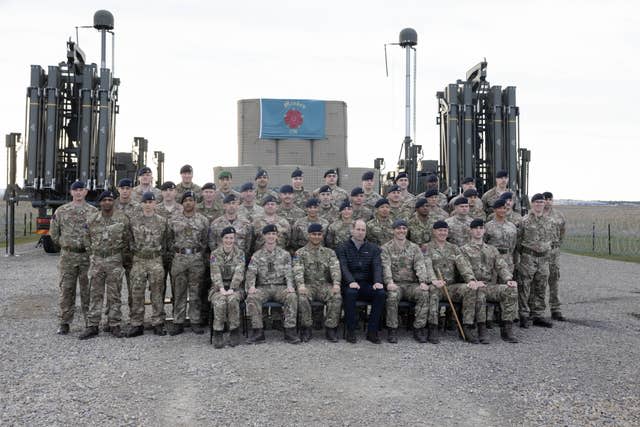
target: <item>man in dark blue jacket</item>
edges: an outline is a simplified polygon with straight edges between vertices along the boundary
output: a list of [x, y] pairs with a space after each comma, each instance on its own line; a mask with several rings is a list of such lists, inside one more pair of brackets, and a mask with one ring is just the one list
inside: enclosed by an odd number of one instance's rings
[[346, 338], [348, 342], [353, 343], [357, 341], [355, 333], [356, 323], [356, 300], [363, 300], [371, 303], [372, 307], [369, 319], [366, 339], [376, 344], [381, 342], [378, 333], [381, 317], [385, 304], [386, 295], [382, 281], [381, 249], [376, 245], [365, 241], [366, 231], [366, 223], [361, 220], [355, 220], [351, 226], [351, 238], [338, 247], [337, 254], [342, 272], [343, 297], [347, 332]]

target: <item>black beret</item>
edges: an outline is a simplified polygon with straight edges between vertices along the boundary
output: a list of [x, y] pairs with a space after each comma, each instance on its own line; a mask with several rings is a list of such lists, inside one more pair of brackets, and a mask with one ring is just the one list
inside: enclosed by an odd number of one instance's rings
[[98, 198], [98, 202], [102, 201], [103, 199], [108, 198], [115, 199], [115, 196], [113, 192], [109, 190], [105, 190], [100, 194]]
[[446, 221], [442, 220], [439, 220], [434, 223], [432, 228], [434, 229], [449, 228], [449, 227]]
[[538, 193], [535, 193], [531, 199], [531, 202], [534, 202], [538, 200], [544, 200], [544, 196], [542, 194]]
[[407, 222], [403, 219], [397, 219], [393, 222], [392, 227], [393, 229], [397, 228], [401, 226], [408, 227], [408, 226]]
[[223, 204], [227, 204], [233, 202], [234, 202], [239, 199], [238, 198], [235, 194], [230, 194], [226, 196], [225, 196], [223, 200]]
[[152, 192], [145, 192], [142, 196], [142, 202], [151, 201], [156, 200], [155, 194]]
[[292, 186], [287, 184], [280, 187], [280, 193], [285, 193], [283, 194], [289, 193], [293, 193], [294, 191]]
[[249, 182], [247, 182], [243, 184], [240, 189], [240, 192], [246, 192], [244, 191], [254, 190], [254, 188], [253, 183]]
[[140, 176], [146, 173], [152, 173], [152, 171], [149, 167], [145, 166], [146, 167], [142, 167], [138, 172], [138, 176]]
[[300, 177], [304, 176], [303, 175], [303, 171], [301, 169], [297, 168], [291, 173], [291, 178]]
[[374, 179], [374, 172], [370, 171], [366, 171], [362, 176], [362, 180], [370, 180]]
[[272, 195], [266, 195], [262, 200], [263, 205], [267, 203], [273, 202], [274, 203], [278, 203], [278, 202], [277, 198]]
[[426, 198], [418, 198], [415, 203], [415, 207], [416, 209], [421, 207], [428, 203], [427, 202]]
[[319, 206], [319, 201], [317, 198], [313, 198], [313, 197], [309, 199], [308, 199], [305, 204], [305, 207], [318, 206]]
[[185, 191], [182, 196], [180, 202], [180, 203], [184, 203], [185, 199], [187, 198], [191, 198], [195, 201], [196, 198], [194, 192], [190, 191]]
[[118, 188], [129, 187], [133, 187], [133, 185], [132, 180], [128, 178], [123, 178], [125, 179], [121, 179], [118, 184]]
[[260, 169], [256, 172], [255, 179], [257, 179], [263, 177], [267, 177], [269, 176], [267, 171], [262, 169]]
[[394, 182], [397, 182], [399, 179], [404, 178], [408, 178], [408, 174], [405, 172], [400, 172], [395, 178]]
[[476, 189], [469, 189], [465, 191], [464, 190], [463, 196], [466, 197], [466, 198], [475, 196], [476, 198], [478, 195], [478, 193]]
[[384, 198], [380, 198], [382, 199], [377, 200], [375, 204], [375, 208], [378, 208], [383, 205], [389, 205], [389, 203], [388, 199]]
[[331, 193], [332, 191], [331, 187], [327, 185], [320, 186], [319, 193], [324, 193], [328, 192]]
[[436, 196], [439, 194], [438, 190], [434, 189], [430, 189], [425, 192], [425, 198], [430, 198], [428, 197]]
[[340, 205], [339, 210], [340, 212], [344, 210], [344, 209], [348, 207], [351, 208], [352, 206], [351, 202], [347, 200], [343, 200], [341, 204]]
[[480, 218], [474, 218], [470, 224], [470, 228], [474, 228], [483, 227], [484, 225], [484, 220], [483, 220]]
[[277, 226], [273, 224], [269, 224], [265, 226], [264, 226], [262, 230], [262, 235], [266, 234], [270, 232], [278, 232]]
[[227, 234], [235, 234], [236, 232], [235, 228], [231, 226], [227, 227], [225, 227], [221, 232], [221, 237], [223, 237]]
[[187, 164], [183, 166], [182, 166], [180, 170], [180, 173], [192, 173], [193, 171], [193, 169], [191, 165]]
[[438, 181], [438, 177], [434, 174], [430, 174], [429, 176], [428, 174], [426, 181], [431, 183], [436, 182]]
[[493, 208], [495, 209], [503, 207], [505, 207], [506, 203], [506, 200], [501, 198], [498, 198], [493, 204]]
[[204, 190], [211, 189], [216, 190], [216, 186], [215, 183], [208, 182], [203, 185], [202, 190]]
[[71, 184], [71, 190], [79, 189], [83, 189], [86, 188], [85, 183], [82, 181], [77, 180]]
[[454, 202], [454, 206], [457, 206], [463, 204], [467, 204], [469, 203], [467, 198], [465, 197], [458, 197]]
[[389, 193], [396, 191], [401, 191], [400, 187], [399, 186], [394, 184], [395, 185], [390, 186], [388, 190], [388, 194]]
[[355, 196], [362, 194], [364, 194], [364, 192], [362, 188], [360, 187], [356, 187], [351, 190], [351, 195], [352, 197]]
[[500, 197], [502, 199], [512, 199], [513, 197], [513, 193], [509, 191], [505, 191], [507, 192], [502, 193]]
[[328, 175], [333, 174], [337, 175], [337, 171], [334, 169], [331, 169], [327, 170], [324, 174], [325, 179], [327, 176]]
[[474, 178], [470, 177], [466, 177], [462, 180], [462, 184], [474, 183], [475, 182]]
[[317, 223], [310, 223], [307, 229], [308, 234], [309, 233], [313, 233], [322, 232], [322, 225]]
[[161, 190], [175, 189], [176, 187], [175, 183], [171, 181], [165, 181], [161, 186]]
[[508, 177], [508, 172], [505, 170], [501, 170], [496, 173], [496, 178], [499, 178]]
[[550, 192], [546, 192], [542, 193], [545, 199], [545, 200], [552, 199], [553, 199], [553, 194]]

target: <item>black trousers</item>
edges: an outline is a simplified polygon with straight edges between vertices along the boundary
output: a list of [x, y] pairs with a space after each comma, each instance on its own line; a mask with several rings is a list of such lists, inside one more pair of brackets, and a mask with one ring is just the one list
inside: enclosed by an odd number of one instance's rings
[[385, 306], [386, 294], [384, 289], [373, 290], [372, 285], [361, 285], [360, 289], [345, 288], [343, 301], [345, 314], [345, 318], [347, 329], [351, 331], [355, 330], [356, 326], [356, 301], [366, 301], [372, 305], [368, 323], [368, 331], [373, 332], [379, 329], [381, 317]]

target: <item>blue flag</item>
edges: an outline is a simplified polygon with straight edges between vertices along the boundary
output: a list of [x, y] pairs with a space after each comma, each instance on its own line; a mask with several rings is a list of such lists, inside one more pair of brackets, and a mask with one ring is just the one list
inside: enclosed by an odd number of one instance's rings
[[325, 139], [325, 102], [313, 100], [260, 99], [260, 128], [259, 139]]

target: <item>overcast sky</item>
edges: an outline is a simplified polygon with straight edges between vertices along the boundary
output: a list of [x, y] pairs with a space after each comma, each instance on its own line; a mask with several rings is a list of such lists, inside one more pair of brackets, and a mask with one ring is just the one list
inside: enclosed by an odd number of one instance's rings
[[[105, 8], [114, 13], [116, 38], [115, 75], [121, 79], [116, 151], [130, 151], [134, 135], [149, 138], [149, 151], [161, 150], [166, 153], [165, 179], [177, 179], [181, 164], [193, 164], [195, 182], [211, 181], [213, 165], [237, 165], [237, 100], [248, 98], [296, 98], [346, 101], [348, 108], [348, 149], [350, 166], [369, 167], [376, 157], [385, 157], [388, 170], [395, 165], [404, 133], [404, 56], [401, 47], [389, 46], [390, 77], [385, 76], [383, 43], [396, 42], [401, 28], [412, 27], [418, 32], [417, 121], [416, 142], [424, 146], [425, 158], [438, 158], [438, 140], [436, 92], [464, 77], [467, 69], [487, 57], [490, 84], [517, 86], [517, 100], [521, 114], [521, 146], [532, 150], [530, 192], [553, 191], [557, 198], [617, 200], [640, 200], [640, 189], [637, 185], [638, 142], [640, 47], [640, 5], [631, 1], [480, 1], [243, 1], [231, 2], [179, 1], [58, 1], [0, 0], [0, 133], [24, 132], [25, 97], [31, 64], [53, 65], [65, 60], [67, 39], [75, 34], [75, 26], [91, 25], [94, 11]], [[80, 31], [80, 45], [91, 62], [100, 63], [100, 46], [97, 30]], [[5, 169], [5, 150], [1, 150], [0, 163]]]

